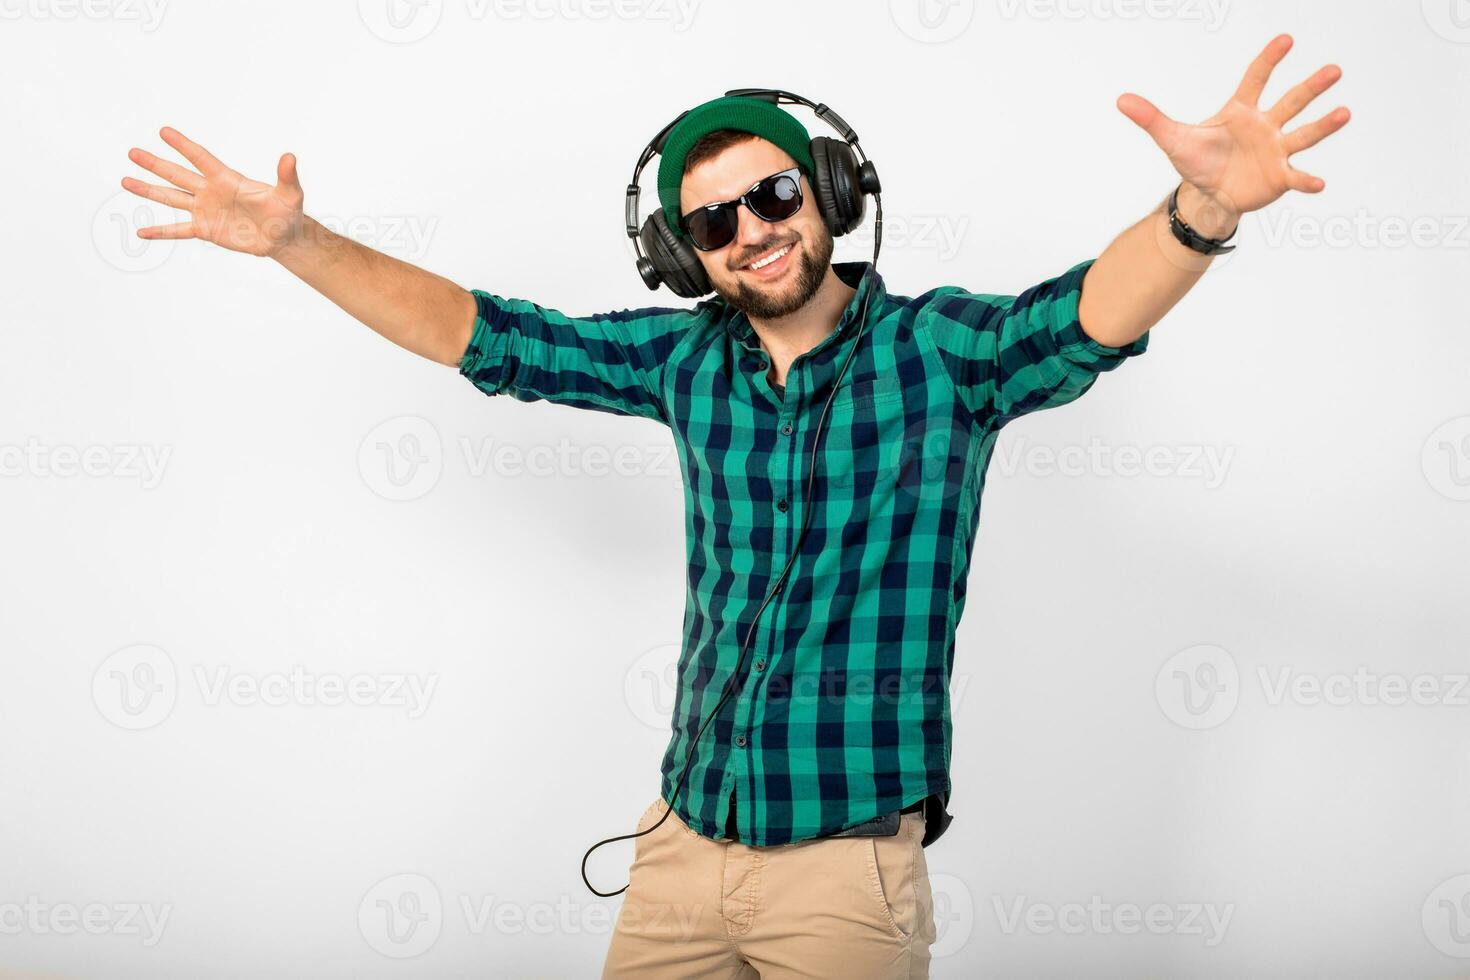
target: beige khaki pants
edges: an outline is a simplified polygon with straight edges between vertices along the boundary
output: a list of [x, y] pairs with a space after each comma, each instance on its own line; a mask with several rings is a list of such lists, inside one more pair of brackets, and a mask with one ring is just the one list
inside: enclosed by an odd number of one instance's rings
[[[936, 940], [933, 901], [923, 849], [924, 814], [919, 811], [903, 813], [896, 837], [832, 837], [764, 847], [701, 837], [672, 812], [656, 831], [635, 839], [635, 858], [602, 975], [604, 980], [829, 980], [920, 980], [929, 976], [930, 946]], [[661, 798], [647, 808], [636, 828], [641, 831], [655, 823], [669, 808]]]

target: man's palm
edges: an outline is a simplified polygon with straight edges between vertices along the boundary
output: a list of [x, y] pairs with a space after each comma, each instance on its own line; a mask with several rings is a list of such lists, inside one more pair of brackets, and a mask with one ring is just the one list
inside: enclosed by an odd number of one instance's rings
[[1282, 128], [1341, 77], [1341, 69], [1329, 64], [1285, 94], [1270, 110], [1259, 109], [1259, 100], [1273, 70], [1293, 45], [1289, 35], [1275, 37], [1252, 63], [1235, 94], [1217, 114], [1199, 125], [1182, 124], [1166, 116], [1147, 100], [1130, 92], [1119, 98], [1118, 108], [1151, 136], [1168, 157], [1180, 175], [1226, 211], [1241, 214], [1263, 208], [1290, 190], [1316, 194], [1326, 186], [1324, 180], [1295, 168], [1288, 157], [1314, 145], [1346, 124], [1351, 114], [1342, 106], [1316, 121], [1285, 133]]
[[278, 183], [274, 186], [249, 179], [224, 165], [208, 151], [167, 126], [159, 135], [198, 169], [191, 170], [134, 147], [129, 153], [130, 160], [169, 182], [173, 187], [148, 184], [130, 177], [123, 178], [122, 186], [134, 194], [189, 213], [190, 221], [137, 229], [139, 237], [151, 239], [199, 238], [228, 249], [263, 256], [272, 255], [302, 229], [304, 199], [293, 154], [283, 154], [278, 163]]

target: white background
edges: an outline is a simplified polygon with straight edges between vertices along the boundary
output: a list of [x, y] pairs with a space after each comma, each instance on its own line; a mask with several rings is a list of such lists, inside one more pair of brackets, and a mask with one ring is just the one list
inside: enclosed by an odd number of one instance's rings
[[[145, 243], [130, 237], [150, 208], [119, 189], [131, 145], [173, 156], [156, 132], [172, 124], [248, 175], [271, 180], [279, 153], [297, 153], [309, 214], [458, 282], [578, 313], [682, 302], [641, 286], [620, 226], [624, 183], [645, 140], [678, 111], [737, 86], [783, 86], [832, 105], [857, 128], [888, 189], [883, 277], [901, 295], [945, 284], [1011, 294], [1095, 255], [1174, 186], [1168, 161], [1113, 105], [1132, 90], [1187, 122], [1213, 115], [1274, 33], [1297, 37], [1265, 100], [1333, 61], [1345, 79], [1297, 121], [1349, 104], [1354, 121], [1296, 162], [1328, 183], [1248, 218], [1230, 255], [1154, 330], [1151, 345], [1074, 404], [1008, 425], [992, 463], [954, 678], [953, 827], [927, 854], [941, 918], [934, 977], [1470, 977], [1470, 629], [1470, 336], [1467, 327], [1470, 11], [1462, 1], [1110, 0], [812, 4], [654, 0], [437, 0], [322, 4], [0, 0], [5, 231], [0, 244], [0, 973], [7, 977], [595, 977], [618, 903], [589, 896], [578, 873], [586, 846], [630, 829], [654, 797], [667, 723], [662, 689], [682, 618], [682, 501], [668, 431], [647, 421], [483, 396], [453, 371], [397, 350], [269, 262], [194, 243]], [[419, 898], [423, 927], [404, 945], [385, 934], [378, 899]], [[608, 890], [626, 881], [629, 841], [594, 855], [593, 879]], [[264, 699], [217, 683], [269, 683], [298, 669], [315, 684]], [[314, 704], [330, 684], [373, 684], [365, 704]], [[395, 676], [434, 684], [426, 704], [394, 703]], [[1150, 472], [1127, 469], [1128, 447], [1154, 454]], [[1127, 904], [1161, 917], [1128, 933]], [[866, 227], [838, 255], [864, 257]], [[90, 913], [98, 935], [67, 924]]]

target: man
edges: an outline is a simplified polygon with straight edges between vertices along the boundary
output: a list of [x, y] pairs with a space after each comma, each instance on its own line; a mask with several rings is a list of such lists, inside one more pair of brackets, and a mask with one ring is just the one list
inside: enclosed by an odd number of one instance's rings
[[[171, 128], [160, 135], [197, 167], [197, 173], [134, 148], [129, 157], [173, 186], [123, 180], [129, 191], [190, 212], [190, 221], [138, 231], [143, 238], [199, 238], [276, 261], [393, 343], [458, 369], [483, 391], [654, 419], [672, 427], [685, 481], [689, 571], [673, 735], [663, 761], [661, 793], [640, 820], [630, 884], [605, 967], [605, 977], [926, 977], [935, 927], [924, 850], [947, 827], [951, 733], [947, 689], [987, 463], [999, 429], [1011, 418], [1078, 399], [1101, 373], [1146, 350], [1149, 330], [1195, 283], [1240, 219], [1292, 190], [1315, 193], [1325, 186], [1287, 161], [1347, 123], [1345, 108], [1288, 132], [1282, 128], [1342, 74], [1327, 65], [1264, 112], [1257, 106], [1272, 70], [1292, 45], [1284, 34], [1265, 47], [1222, 112], [1196, 127], [1171, 121], [1141, 97], [1124, 95], [1117, 106], [1161, 146], [1180, 174], [1174, 224], [1163, 207], [1125, 231], [1100, 255], [1015, 296], [982, 295], [946, 285], [913, 297], [890, 294], [870, 263], [831, 264], [832, 232], [819, 210], [806, 129], [777, 106], [736, 97], [700, 105], [673, 128], [660, 163], [661, 202], [669, 227], [690, 240], [716, 297], [690, 309], [654, 308], [579, 317], [456, 284], [333, 235], [305, 215], [294, 156], [282, 155], [275, 186], [247, 180]], [[703, 739], [700, 725], [728, 687], [732, 695]]]

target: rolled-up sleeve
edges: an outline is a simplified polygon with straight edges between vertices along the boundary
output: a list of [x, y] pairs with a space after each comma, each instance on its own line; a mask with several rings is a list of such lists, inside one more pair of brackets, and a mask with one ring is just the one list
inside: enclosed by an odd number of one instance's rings
[[1099, 343], [1083, 331], [1078, 315], [1083, 278], [1095, 259], [1090, 259], [1015, 296], [972, 293], [956, 287], [942, 287], [931, 292], [917, 313], [917, 328], [928, 333], [965, 407], [980, 420], [990, 419], [999, 424], [1033, 411], [1064, 405], [1086, 393], [1101, 372], [1110, 371], [1148, 348], [1149, 332], [1120, 348]]
[[648, 418], [668, 424], [662, 392], [663, 370], [695, 315], [691, 310], [652, 307], [573, 317], [526, 300], [506, 298], [475, 288], [476, 318], [469, 344], [459, 364], [460, 373], [488, 395], [506, 394], [521, 401], [541, 400], [593, 410]]

